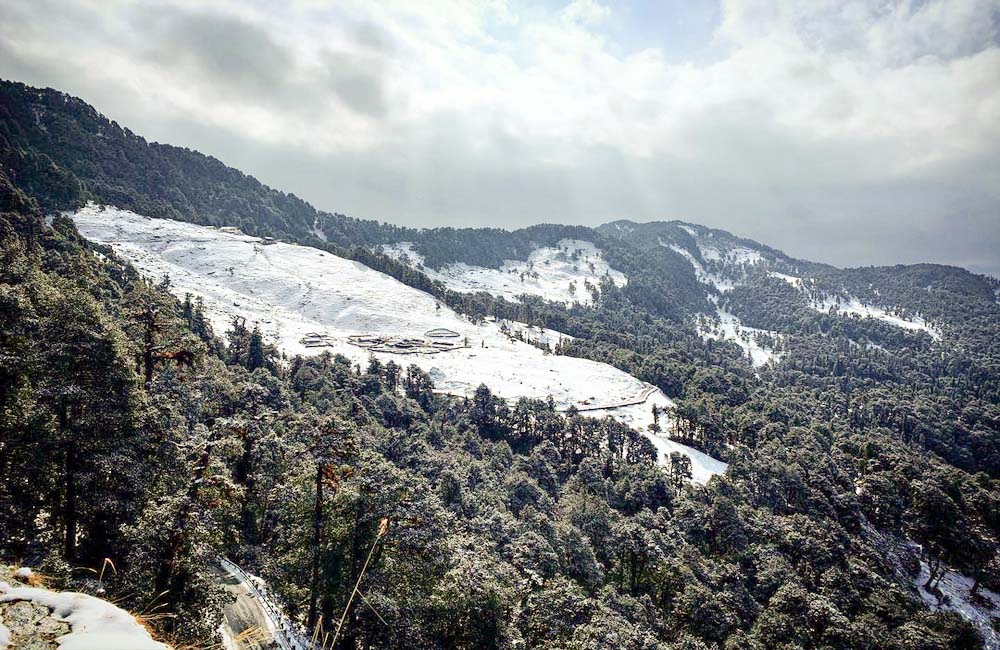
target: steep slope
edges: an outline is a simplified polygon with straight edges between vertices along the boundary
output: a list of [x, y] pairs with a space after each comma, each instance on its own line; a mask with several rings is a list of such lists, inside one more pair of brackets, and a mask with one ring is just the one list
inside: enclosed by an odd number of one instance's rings
[[80, 232], [95, 241], [109, 245], [153, 281], [167, 275], [177, 296], [188, 294], [204, 299], [208, 315], [216, 331], [226, 332], [235, 316], [257, 325], [288, 355], [328, 351], [341, 354], [364, 366], [372, 354], [405, 367], [412, 363], [428, 371], [439, 391], [470, 397], [483, 382], [503, 398], [554, 399], [560, 409], [572, 407], [599, 415], [617, 415], [616, 405], [641, 407], [628, 411], [623, 419], [649, 436], [663, 459], [675, 450], [693, 458], [696, 479], [702, 482], [725, 469], [725, 465], [682, 445], [647, 432], [654, 406], [663, 411], [674, 404], [659, 390], [607, 364], [550, 353], [566, 335], [509, 321], [471, 322], [428, 295], [358, 263], [313, 248], [262, 240], [256, 237], [169, 220], [152, 219], [121, 210], [90, 205], [72, 215]]
[[561, 239], [553, 246], [535, 247], [524, 261], [513, 259], [505, 260], [497, 270], [461, 262], [450, 263], [437, 270], [428, 268], [424, 257], [415, 250], [412, 242], [401, 242], [383, 246], [383, 251], [395, 259], [414, 266], [423, 271], [434, 281], [439, 281], [453, 291], [476, 293], [481, 291], [515, 301], [522, 295], [534, 295], [553, 302], [590, 306], [599, 298], [602, 282], [609, 281], [620, 288], [628, 283], [625, 274], [611, 267], [605, 259], [602, 251], [589, 241], [568, 239]]
[[38, 200], [43, 209], [62, 210], [81, 206], [90, 199], [155, 216], [212, 225], [234, 226], [252, 234], [284, 237], [296, 241], [328, 242], [337, 246], [370, 245], [400, 237], [405, 230], [372, 221], [365, 221], [319, 211], [294, 195], [277, 191], [209, 156], [188, 149], [150, 142], [105, 117], [81, 100], [55, 90], [34, 88], [15, 82], [0, 80], [0, 165], [7, 169], [13, 182]]

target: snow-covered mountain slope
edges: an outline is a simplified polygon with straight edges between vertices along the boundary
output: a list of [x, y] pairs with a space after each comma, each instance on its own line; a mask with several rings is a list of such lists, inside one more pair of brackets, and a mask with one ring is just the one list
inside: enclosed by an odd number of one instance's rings
[[680, 224], [678, 227], [692, 237], [701, 257], [708, 262], [728, 265], [755, 264], [765, 260], [765, 253], [761, 250], [746, 244], [738, 242], [730, 235], [694, 224]]
[[[709, 300], [717, 304], [724, 302], [726, 292], [746, 283], [757, 281], [762, 270], [769, 277], [783, 280], [801, 293], [808, 306], [816, 311], [854, 317], [875, 319], [911, 332], [925, 332], [938, 341], [941, 337], [940, 332], [918, 316], [900, 316], [902, 310], [870, 305], [850, 295], [830, 296], [818, 293], [814, 285], [816, 279], [809, 276], [809, 269], [817, 266], [791, 259], [777, 251], [734, 237], [730, 234], [696, 225], [672, 222], [663, 226], [656, 242], [681, 256], [691, 265], [699, 282], [714, 288], [718, 294], [709, 295]], [[724, 316], [720, 315], [723, 326], [714, 331], [716, 337], [734, 341], [754, 357], [756, 366], [763, 362], [760, 352], [755, 353], [737, 333], [738, 329], [748, 330], [732, 313]]]
[[593, 243], [579, 240], [563, 239], [554, 247], [541, 247], [534, 250], [526, 261], [506, 260], [499, 269], [486, 268], [462, 263], [449, 264], [438, 270], [424, 266], [424, 259], [414, 248], [412, 242], [402, 242], [383, 246], [383, 252], [420, 269], [433, 280], [438, 280], [454, 291], [477, 292], [482, 291], [516, 301], [519, 296], [525, 294], [539, 296], [547, 300], [569, 304], [578, 303], [585, 306], [593, 304], [593, 293], [598, 291], [603, 278], [607, 278], [620, 287], [628, 283], [625, 274], [609, 266], [600, 250]]
[[[732, 289], [735, 285], [733, 281], [722, 276], [716, 273], [709, 273], [698, 259], [689, 251], [676, 244], [667, 244], [660, 240], [661, 245], [669, 248], [684, 257], [691, 264], [695, 271], [696, 276], [699, 282], [713, 286], [720, 292], [724, 292]], [[710, 298], [717, 302], [717, 296], [711, 296]]]
[[732, 341], [741, 347], [750, 359], [753, 367], [759, 367], [779, 358], [780, 354], [775, 348], [773, 342], [780, 342], [782, 338], [780, 334], [773, 331], [747, 327], [736, 316], [719, 309], [714, 319], [705, 317], [699, 321], [698, 330], [703, 339], [726, 340]]
[[[552, 397], [560, 409], [575, 405], [586, 413], [604, 415], [592, 410], [608, 406], [607, 413], [644, 430], [652, 420], [652, 405], [670, 406], [669, 398], [643, 382], [607, 364], [550, 353], [513, 337], [511, 330], [522, 330], [526, 336], [553, 345], [563, 335], [553, 331], [530, 331], [522, 324], [490, 322], [475, 324], [437, 302], [435, 298], [361, 264], [306, 246], [266, 242], [243, 234], [164, 219], [152, 219], [110, 207], [105, 209], [91, 205], [72, 215], [82, 235], [111, 247], [148, 277], [156, 279], [169, 275], [173, 293], [203, 298], [213, 327], [220, 333], [228, 330], [233, 317], [246, 318], [248, 325], [259, 324], [264, 335], [289, 354], [329, 352], [342, 354], [364, 366], [371, 353], [404, 366], [415, 364], [428, 372], [441, 392], [470, 396], [479, 384], [486, 383], [496, 395], [510, 399]], [[662, 452], [681, 451], [691, 455], [697, 478], [704, 480], [726, 467], [721, 463], [699, 465], [699, 456], [688, 448], [647, 433]]]
[[876, 319], [905, 330], [927, 332], [934, 340], [941, 340], [940, 332], [926, 323], [924, 319], [918, 316], [913, 316], [906, 318], [892, 313], [884, 308], [868, 305], [853, 296], [843, 297], [827, 297], [822, 300], [812, 300], [809, 305], [818, 311], [833, 313], [844, 315]]

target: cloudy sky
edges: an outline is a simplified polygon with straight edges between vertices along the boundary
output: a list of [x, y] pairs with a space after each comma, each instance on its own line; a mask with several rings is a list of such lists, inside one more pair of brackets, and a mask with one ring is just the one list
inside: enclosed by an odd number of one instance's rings
[[157, 3], [107, 0], [0, 0], [0, 76], [69, 91], [148, 139], [199, 149], [324, 209], [403, 224], [516, 227], [542, 222], [596, 224], [624, 217], [636, 220], [681, 219], [727, 229], [803, 257], [844, 266], [933, 260], [1000, 275], [1000, 0], [692, 0], [574, 1], [458, 0], [279, 0]]

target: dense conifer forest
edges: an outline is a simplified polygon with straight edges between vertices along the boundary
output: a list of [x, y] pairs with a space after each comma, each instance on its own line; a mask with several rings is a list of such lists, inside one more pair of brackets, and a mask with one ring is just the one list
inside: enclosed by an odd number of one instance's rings
[[[0, 561], [32, 563], [64, 587], [101, 592], [149, 619], [163, 637], [179, 645], [215, 642], [225, 596], [214, 567], [227, 556], [268, 580], [292, 618], [311, 630], [333, 631], [360, 576], [365, 600], [350, 607], [337, 648], [360, 648], [979, 648], [981, 635], [960, 614], [929, 611], [913, 586], [922, 559], [930, 569], [929, 590], [947, 569], [962, 572], [980, 588], [1000, 589], [1000, 312], [997, 280], [938, 265], [842, 269], [806, 262], [717, 230], [720, 241], [757, 247], [778, 268], [814, 278], [804, 293], [772, 275], [701, 259], [707, 270], [741, 278], [725, 294], [700, 281], [679, 248], [701, 258], [684, 224], [615, 222], [599, 228], [540, 226], [519, 231], [438, 229], [420, 232], [322, 212], [195, 151], [148, 143], [81, 101], [54, 91], [1, 82], [0, 107]], [[94, 200], [151, 216], [220, 225], [325, 248], [432, 293], [471, 318], [492, 316], [539, 324], [574, 336], [557, 352], [607, 362], [663, 389], [678, 405], [664, 416], [676, 439], [728, 461], [730, 470], [703, 486], [692, 484], [686, 456], [659, 467], [649, 441], [617, 421], [558, 411], [546, 400], [502, 401], [484, 384], [470, 400], [439, 395], [426, 372], [373, 359], [363, 368], [335, 355], [285, 358], [244, 321], [213, 332], [198, 301], [171, 294], [169, 280], [144, 279], [109, 248], [87, 242], [61, 212]], [[565, 238], [590, 239], [630, 278], [624, 288], [605, 281], [592, 308], [456, 292], [380, 252], [379, 244], [411, 240], [432, 269], [457, 261], [493, 267]], [[755, 369], [737, 344], [699, 337], [693, 319], [719, 304], [752, 326], [781, 335], [781, 361]], [[943, 337], [809, 307], [809, 298], [846, 294], [922, 315]], [[107, 557], [117, 569], [93, 579]]]

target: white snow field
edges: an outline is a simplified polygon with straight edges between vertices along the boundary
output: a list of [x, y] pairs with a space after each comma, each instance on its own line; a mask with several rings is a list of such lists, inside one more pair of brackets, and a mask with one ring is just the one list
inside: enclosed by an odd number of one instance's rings
[[738, 317], [718, 308], [717, 313], [718, 325], [706, 319], [699, 323], [698, 332], [703, 339], [727, 340], [733, 341], [742, 348], [750, 358], [753, 367], [759, 367], [779, 358], [780, 354], [769, 348], [760, 344], [757, 339], [758, 335], [766, 335], [777, 338], [782, 338], [777, 332], [744, 326]]
[[[561, 410], [573, 404], [589, 415], [609, 414], [643, 430], [663, 454], [677, 449], [691, 456], [695, 474], [703, 480], [725, 470], [726, 464], [645, 431], [652, 418], [652, 404], [667, 405], [671, 402], [661, 391], [607, 364], [549, 353], [508, 336], [504, 328], [522, 329], [532, 340], [544, 337], [551, 346], [563, 335], [550, 330], [529, 332], [524, 325], [492, 322], [474, 324], [427, 294], [363, 265], [314, 248], [282, 243], [265, 244], [257, 238], [231, 231], [162, 219], [153, 219], [115, 208], [89, 205], [72, 216], [84, 237], [109, 245], [143, 274], [155, 280], [169, 274], [173, 293], [203, 298], [212, 326], [219, 335], [229, 329], [233, 316], [245, 318], [249, 327], [257, 323], [267, 338], [289, 354], [339, 353], [364, 366], [372, 353], [385, 362], [391, 359], [404, 367], [414, 363], [428, 372], [440, 392], [469, 396], [483, 382], [496, 394], [507, 399], [552, 397]], [[358, 345], [358, 336], [410, 345], [419, 342], [418, 352], [409, 354]]]
[[821, 301], [813, 301], [812, 307], [818, 311], [828, 312], [833, 308], [842, 315], [856, 315], [862, 318], [874, 318], [903, 329], [914, 331], [923, 331], [927, 333], [935, 340], [941, 340], [940, 332], [928, 325], [924, 319], [918, 316], [906, 319], [893, 314], [882, 308], [866, 305], [853, 296], [845, 298], [828, 297]]
[[[53, 615], [69, 624], [71, 632], [58, 638], [59, 650], [92, 650], [96, 648], [103, 650], [171, 650], [168, 645], [153, 640], [149, 633], [131, 614], [104, 600], [81, 593], [71, 592], [57, 592], [42, 588], [14, 586], [0, 581], [0, 602], [28, 601], [52, 610]], [[7, 647], [9, 640], [8, 632], [0, 620], [0, 650]]]
[[403, 242], [382, 246], [384, 253], [420, 269], [433, 280], [439, 280], [449, 288], [461, 292], [474, 292], [483, 291], [515, 302], [521, 294], [536, 295], [548, 300], [570, 305], [576, 302], [587, 307], [594, 302], [587, 284], [599, 289], [602, 278], [607, 277], [619, 287], [628, 283], [625, 274], [610, 267], [603, 257], [603, 253], [590, 241], [563, 239], [554, 247], [541, 247], [534, 250], [527, 261], [507, 260], [497, 269], [474, 266], [463, 263], [452, 263], [438, 270], [425, 267], [423, 257], [413, 249], [413, 242]]
[[803, 287], [803, 280], [799, 277], [777, 272], [769, 270], [768, 275], [775, 278], [783, 280], [791, 286], [801, 290]]

